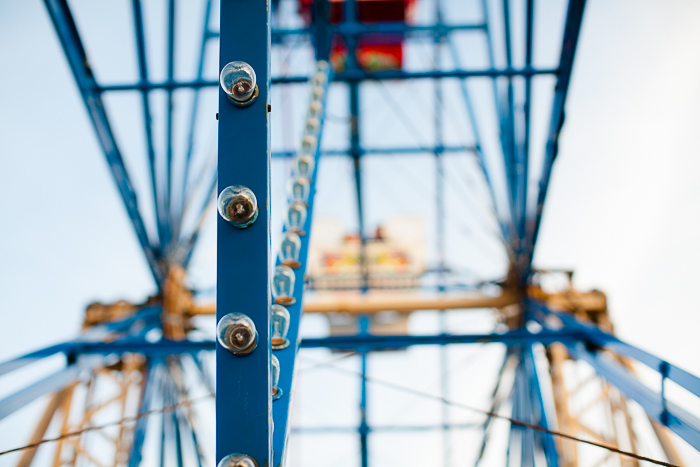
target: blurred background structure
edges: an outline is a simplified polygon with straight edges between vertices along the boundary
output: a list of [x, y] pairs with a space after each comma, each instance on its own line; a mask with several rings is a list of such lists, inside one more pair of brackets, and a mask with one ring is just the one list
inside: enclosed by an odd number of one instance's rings
[[[590, 151], [605, 151], [625, 129], [625, 113], [611, 122], [603, 117], [626, 97], [621, 91], [597, 103], [598, 113], [580, 111], [606, 81], [616, 81], [615, 72], [576, 74], [582, 65], [623, 59], [603, 53], [614, 41], [586, 50], [600, 29], [622, 30], [644, 8], [609, 11], [594, 1], [474, 0], [279, 0], [268, 6], [254, 0], [126, 2], [103, 5], [85, 1], [50, 0], [2, 7], [4, 61], [14, 63], [31, 54], [12, 39], [40, 27], [33, 42], [45, 54], [30, 62], [34, 98], [8, 93], [2, 118], [24, 138], [22, 160], [9, 144], [3, 172], [7, 226], [3, 268], [4, 363], [0, 364], [0, 465], [212, 465], [231, 453], [247, 454], [260, 465], [652, 465], [695, 465], [700, 459], [699, 379], [669, 361], [698, 373], [697, 346], [692, 318], [675, 319], [672, 308], [693, 308], [688, 286], [675, 298], [664, 276], [698, 278], [694, 268], [654, 258], [693, 229], [678, 223], [676, 233], [626, 232], [633, 249], [605, 250], [612, 222], [556, 205], [555, 159], [580, 160], [566, 171], [584, 206], [611, 205], [609, 216], [624, 220], [639, 204], [659, 222], [674, 225], [699, 194], [675, 187], [690, 205], [667, 201], [654, 186], [673, 179], [670, 165], [692, 174], [693, 160], [671, 157], [677, 124], [636, 130], [622, 142], [624, 176], [637, 177], [641, 166], [652, 165], [645, 191], [616, 197], [600, 185], [619, 186], [626, 182], [583, 168], [591, 155], [559, 141], [577, 124]], [[652, 277], [631, 281], [637, 298], [657, 289], [662, 305], [630, 319], [652, 323], [621, 341], [606, 297], [586, 275], [581, 290], [565, 250], [593, 256], [604, 270], [620, 250], [655, 266]], [[688, 42], [699, 8], [687, 4], [656, 12], [647, 4], [648, 27], [618, 38], [621, 42], [666, 24], [679, 32], [646, 48], [633, 40], [626, 55], [649, 53], [648, 65], [672, 69]], [[685, 71], [664, 81], [624, 82], [632, 115], [637, 101], [664, 110], [654, 99], [680, 104], [672, 90], [698, 78], [700, 61], [687, 59]], [[251, 316], [258, 332], [257, 348], [245, 357], [233, 356], [217, 342], [216, 323], [233, 311]], [[245, 60], [255, 69], [259, 95], [247, 108], [231, 105], [217, 73], [232, 60]], [[259, 216], [245, 229], [234, 229], [223, 217], [231, 206], [214, 198], [230, 185], [247, 185], [257, 196]], [[81, 324], [64, 308], [94, 286], [98, 300], [85, 307], [79, 337], [67, 337]], [[19, 199], [10, 191], [15, 168], [31, 172], [32, 196]], [[635, 144], [653, 145], [653, 131], [664, 141], [655, 160], [635, 157]], [[59, 153], [33, 159], [38, 142]], [[548, 241], [553, 246], [543, 258], [538, 252]], [[588, 92], [572, 102], [577, 85]]]

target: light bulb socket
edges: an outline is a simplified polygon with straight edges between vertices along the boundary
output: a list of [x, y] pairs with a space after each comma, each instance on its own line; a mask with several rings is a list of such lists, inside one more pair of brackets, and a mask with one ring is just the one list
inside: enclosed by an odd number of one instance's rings
[[278, 387], [274, 387], [273, 389], [272, 387], [272, 400], [274, 401], [278, 400], [282, 397], [283, 393], [283, 390]]
[[240, 356], [245, 356], [251, 354], [258, 346], [259, 336], [254, 323], [248, 316], [240, 313], [229, 313], [221, 318], [217, 326], [217, 340], [221, 346], [235, 355]]
[[275, 303], [285, 306], [292, 305], [296, 303], [296, 299], [294, 297], [288, 296], [281, 296], [276, 298], [275, 299]]
[[259, 211], [255, 194], [249, 188], [239, 185], [226, 187], [220, 194], [217, 201], [217, 209], [222, 218], [228, 222], [234, 227], [240, 229], [245, 229], [255, 222], [259, 215]]
[[259, 89], [256, 83], [252, 96], [248, 100], [244, 101], [238, 101], [233, 98], [229, 93], [227, 95], [229, 102], [238, 107], [245, 107], [249, 106], [258, 98], [259, 94]]
[[290, 343], [289, 339], [283, 338], [272, 338], [271, 341], [271, 346], [272, 350], [282, 350], [288, 347], [289, 347]]

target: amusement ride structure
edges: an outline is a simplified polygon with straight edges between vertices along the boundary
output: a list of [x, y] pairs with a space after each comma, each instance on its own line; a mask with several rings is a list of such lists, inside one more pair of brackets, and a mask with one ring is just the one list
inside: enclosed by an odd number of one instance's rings
[[[565, 109], [585, 0], [569, 0], [559, 26], [537, 21], [536, 9], [548, 9], [547, 2], [524, 0], [444, 2], [440, 0], [236, 0], [202, 0], [203, 18], [197, 66], [192, 79], [177, 78], [177, 1], [167, 0], [166, 80], [154, 80], [149, 62], [148, 18], [142, 1], [131, 1], [139, 80], [108, 85], [97, 81], [73, 11], [67, 0], [44, 0], [153, 279], [155, 293], [142, 303], [89, 304], [79, 337], [0, 363], [0, 379], [57, 354], [65, 357], [64, 367], [0, 399], [0, 420], [39, 399], [45, 406], [25, 446], [0, 446], [0, 464], [29, 467], [46, 451], [53, 466], [184, 466], [259, 467], [297, 464], [286, 453], [306, 430], [322, 445], [324, 434], [342, 433], [353, 438], [360, 453], [349, 465], [384, 465], [371, 456], [383, 433], [439, 433], [444, 453], [432, 465], [493, 465], [495, 458], [512, 466], [685, 465], [675, 446], [680, 441], [700, 451], [700, 419], [666, 396], [670, 384], [700, 398], [700, 378], [615, 337], [604, 293], [576, 291], [570, 271], [537, 270], [533, 259]], [[436, 191], [416, 194], [434, 233], [436, 260], [420, 267], [418, 255], [401, 241], [400, 222], [368, 236], [363, 163], [373, 157], [429, 158]], [[490, 207], [495, 234], [507, 260], [500, 277], [483, 281], [464, 277], [447, 246], [446, 217], [468, 217], [446, 206], [446, 166], [453, 160], [468, 160], [483, 188], [480, 199], [461, 200], [467, 204]], [[328, 358], [311, 367], [341, 370], [357, 381], [357, 426], [293, 427], [295, 397], [304, 397], [299, 360], [307, 349], [326, 349]], [[374, 85], [389, 96], [389, 87], [409, 81], [420, 83], [415, 98], [432, 104], [433, 144], [368, 145], [362, 93]], [[318, 247], [328, 235], [315, 233], [313, 215], [321, 164], [328, 158], [348, 158], [352, 168], [357, 230], [340, 246]], [[112, 126], [105, 95], [134, 92], [140, 98], [151, 192], [137, 195]], [[440, 423], [393, 426], [373, 423], [372, 385], [441, 404]], [[412, 348], [438, 348], [439, 393], [398, 384], [369, 371], [373, 358], [412, 359]], [[200, 300], [186, 275], [207, 216], [217, 208], [217, 303]], [[493, 375], [460, 381], [459, 391], [479, 386], [488, 393], [487, 402], [462, 403], [449, 379], [449, 350], [471, 346], [495, 348]], [[305, 117], [300, 143], [293, 148], [271, 150], [271, 117], [285, 107], [270, 99], [274, 88], [306, 90]], [[218, 164], [201, 163], [200, 110], [207, 89], [218, 89]], [[545, 135], [533, 135], [533, 91], [540, 79], [547, 85], [551, 104]], [[486, 309], [490, 328], [451, 332], [448, 317]], [[534, 36], [542, 29], [544, 38], [558, 35], [557, 63], [550, 67], [538, 66]], [[287, 202], [279, 205], [272, 197], [271, 164], [288, 163]], [[327, 317], [329, 332], [311, 337], [301, 332], [302, 314]], [[458, 103], [466, 123], [456, 129], [460, 144], [447, 143], [447, 111]], [[409, 324], [417, 312], [432, 312], [440, 322], [435, 332], [415, 333]], [[306, 73], [289, 74], [284, 60], [294, 49], [306, 52]], [[342, 137], [322, 138], [340, 107], [346, 109]], [[214, 43], [219, 45], [219, 80], [209, 77], [205, 67]], [[185, 130], [176, 125], [175, 99], [185, 94], [188, 99]], [[432, 57], [428, 68], [418, 69], [410, 53], [417, 44]], [[656, 373], [661, 385], [654, 389], [637, 378], [639, 366]], [[209, 421], [199, 409], [215, 403], [215, 440], [206, 435]], [[280, 213], [285, 222], [279, 242], [271, 242], [271, 232]], [[453, 22], [459, 8], [474, 12], [474, 21]], [[164, 114], [154, 111], [156, 93], [167, 103]], [[450, 416], [452, 407], [470, 415], [469, 423]], [[378, 103], [400, 114], [401, 102]], [[349, 370], [338, 361], [357, 361], [359, 371]], [[546, 285], [553, 277], [560, 280], [556, 291]], [[342, 106], [329, 101], [342, 93]], [[470, 449], [458, 451], [455, 439]], [[324, 465], [342, 463], [326, 457]]]

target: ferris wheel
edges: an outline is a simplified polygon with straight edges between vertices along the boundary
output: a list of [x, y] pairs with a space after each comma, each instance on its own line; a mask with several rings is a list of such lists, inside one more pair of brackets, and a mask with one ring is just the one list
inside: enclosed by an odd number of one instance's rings
[[[572, 271], [536, 269], [533, 259], [564, 118], [585, 0], [568, 0], [557, 6], [531, 0], [254, 0], [123, 2], [109, 15], [96, 14], [92, 5], [64, 0], [43, 1], [152, 279], [152, 293], [143, 300], [88, 304], [78, 337], [0, 363], [0, 423], [13, 423], [26, 437], [26, 444], [0, 447], [0, 465], [107, 466], [182, 466], [443, 465], [601, 466], [686, 465], [676, 444], [700, 450], [700, 418], [668, 392], [700, 398], [700, 378], [615, 336], [604, 292], [576, 290]], [[212, 246], [216, 232], [215, 265], [199, 257], [203, 236]], [[131, 65], [134, 76], [121, 82], [108, 74]], [[655, 388], [639, 377], [640, 368], [659, 379]]]

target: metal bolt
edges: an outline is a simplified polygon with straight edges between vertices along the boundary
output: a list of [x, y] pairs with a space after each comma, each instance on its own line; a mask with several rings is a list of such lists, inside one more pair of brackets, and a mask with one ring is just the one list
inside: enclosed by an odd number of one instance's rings
[[258, 336], [254, 322], [246, 315], [239, 313], [230, 313], [221, 318], [217, 326], [217, 340], [222, 347], [237, 355], [247, 355], [256, 349]]
[[241, 229], [245, 228], [254, 223], [257, 218], [258, 214], [257, 200], [252, 190], [240, 185], [235, 185], [224, 189], [219, 196], [217, 206], [219, 214], [234, 227]]

